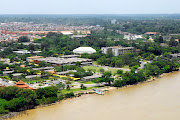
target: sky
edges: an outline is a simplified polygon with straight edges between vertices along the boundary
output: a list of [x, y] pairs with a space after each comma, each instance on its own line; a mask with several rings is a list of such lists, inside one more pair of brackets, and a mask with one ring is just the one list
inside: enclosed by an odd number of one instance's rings
[[180, 9], [179, 4], [180, 6], [180, 0], [0, 0], [0, 14], [169, 14], [180, 13]]

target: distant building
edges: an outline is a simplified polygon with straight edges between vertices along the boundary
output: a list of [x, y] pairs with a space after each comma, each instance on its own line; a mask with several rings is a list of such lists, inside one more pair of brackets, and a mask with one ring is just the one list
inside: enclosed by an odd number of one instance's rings
[[132, 53], [134, 51], [134, 47], [123, 47], [119, 46], [115, 46], [113, 47], [103, 47], [101, 48], [102, 52], [102, 53], [106, 54], [110, 52], [112, 52], [113, 55], [116, 56], [125, 54], [130, 53]]
[[179, 43], [179, 39], [175, 39], [175, 41]]
[[169, 45], [165, 43], [161, 43], [160, 46], [163, 47], [168, 47]]
[[62, 31], [60, 32], [64, 35], [73, 35], [73, 32], [71, 31]]
[[116, 19], [112, 19], [111, 22], [111, 24], [116, 24]]
[[87, 35], [72, 35], [71, 38], [83, 38], [89, 36]]
[[169, 40], [173, 37], [171, 36], [163, 36], [163, 40], [167, 41], [171, 41]]
[[157, 32], [146, 32], [145, 35], [157, 35]]
[[178, 54], [172, 54], [170, 55], [174, 58], [180, 58], [180, 53], [176, 53]]
[[130, 34], [128, 35], [124, 35], [124, 39], [131, 40], [135, 40], [144, 38], [141, 36], [143, 35], [136, 35]]
[[34, 60], [34, 59], [43, 58], [43, 56], [30, 56], [32, 57], [28, 57], [27, 56], [26, 61], [31, 62], [35, 61]]
[[[21, 55], [30, 54], [31, 52], [27, 50], [20, 50], [16, 51], [12, 51], [18, 55]], [[34, 55], [36, 55], [42, 52], [40, 51], [32, 51], [33, 56]]]
[[96, 50], [91, 47], [79, 47], [75, 49], [74, 48], [73, 53], [81, 54], [86, 53], [91, 54], [96, 52]]

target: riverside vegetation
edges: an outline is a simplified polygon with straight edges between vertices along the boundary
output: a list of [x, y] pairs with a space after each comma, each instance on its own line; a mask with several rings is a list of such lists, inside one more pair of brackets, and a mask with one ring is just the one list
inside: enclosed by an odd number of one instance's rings
[[13, 86], [8, 87], [0, 88], [0, 115], [6, 114], [9, 112], [16, 112], [23, 111], [23, 110], [35, 108], [35, 106], [40, 105], [55, 103], [57, 101], [62, 100], [68, 98], [74, 97], [75, 96], [73, 92], [68, 93], [64, 94], [57, 95], [59, 94], [58, 89], [56, 86], [41, 88], [37, 89], [33, 91], [29, 89], [24, 89]]

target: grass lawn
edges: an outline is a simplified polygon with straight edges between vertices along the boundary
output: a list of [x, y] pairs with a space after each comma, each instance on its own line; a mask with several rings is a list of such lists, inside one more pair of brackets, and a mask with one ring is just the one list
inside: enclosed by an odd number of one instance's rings
[[87, 81], [87, 82], [82, 81], [78, 81], [79, 83], [88, 84], [93, 84], [95, 82], [91, 81]]
[[9, 76], [0, 76], [0, 78], [10, 80]]
[[122, 68], [124, 68], [129, 69], [129, 65], [127, 65]]
[[94, 65], [98, 65], [97, 61], [93, 61], [92, 64]]
[[117, 69], [106, 68], [102, 67], [88, 66], [84, 66], [82, 67], [86, 70], [91, 69], [95, 69], [97, 73], [98, 72], [99, 72], [100, 69], [104, 69], [106, 71], [111, 71], [113, 75], [114, 74], [117, 72]]
[[[62, 90], [62, 94], [64, 94], [72, 92], [85, 91], [83, 89], [77, 88], [75, 89], [65, 90], [67, 89]], [[101, 88], [99, 87], [89, 87], [85, 90], [91, 90], [93, 88]]]

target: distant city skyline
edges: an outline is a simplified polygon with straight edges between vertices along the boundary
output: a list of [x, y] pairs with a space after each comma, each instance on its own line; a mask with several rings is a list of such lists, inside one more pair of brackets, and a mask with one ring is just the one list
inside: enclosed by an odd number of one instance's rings
[[180, 4], [180, 0], [153, 0], [149, 1], [145, 0], [125, 0], [127, 1], [121, 0], [93, 0], [86, 2], [88, 1], [80, 0], [70, 0], [66, 1], [56, 0], [32, 0], [28, 1], [20, 0], [5, 0], [0, 2], [0, 14], [169, 14], [180, 13], [180, 9], [179, 4]]

